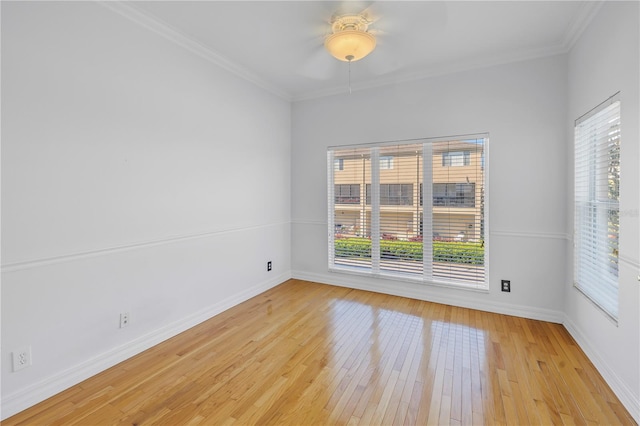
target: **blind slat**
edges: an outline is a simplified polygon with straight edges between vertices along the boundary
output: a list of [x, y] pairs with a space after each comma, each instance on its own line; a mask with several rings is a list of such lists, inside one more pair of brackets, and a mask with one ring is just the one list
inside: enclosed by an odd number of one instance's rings
[[425, 281], [443, 281], [483, 288], [487, 287], [484, 266], [484, 150], [485, 138], [415, 143], [346, 148], [330, 148], [328, 175], [330, 238], [329, 267], [350, 268], [377, 274], [420, 277]]
[[575, 164], [574, 189], [575, 198], [574, 219], [575, 232], [574, 239], [574, 278], [575, 286], [612, 318], [616, 320], [618, 313], [618, 261], [620, 154], [620, 102], [615, 99], [610, 103], [604, 104], [576, 123], [574, 157]]

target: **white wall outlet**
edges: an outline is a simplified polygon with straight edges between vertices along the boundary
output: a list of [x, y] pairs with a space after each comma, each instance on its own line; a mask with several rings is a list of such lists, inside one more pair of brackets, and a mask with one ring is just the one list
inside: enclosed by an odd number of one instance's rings
[[120, 328], [123, 328], [128, 326], [130, 321], [130, 316], [128, 312], [125, 312], [120, 314]]
[[18, 349], [12, 352], [12, 357], [13, 371], [15, 372], [30, 366], [32, 365], [31, 346], [26, 346]]

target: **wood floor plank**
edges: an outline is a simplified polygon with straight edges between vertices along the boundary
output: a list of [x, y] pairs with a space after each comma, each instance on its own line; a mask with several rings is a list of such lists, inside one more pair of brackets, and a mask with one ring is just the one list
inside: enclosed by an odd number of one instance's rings
[[290, 280], [2, 422], [3, 425], [214, 425], [325, 425], [402, 425], [552, 424], [581, 425], [636, 424], [581, 349], [561, 325], [298, 280]]

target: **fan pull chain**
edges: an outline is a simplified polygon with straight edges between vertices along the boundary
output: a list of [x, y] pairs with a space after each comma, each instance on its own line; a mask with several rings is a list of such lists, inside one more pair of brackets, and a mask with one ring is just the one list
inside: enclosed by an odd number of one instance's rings
[[354, 56], [353, 55], [349, 55], [345, 57], [348, 61], [348, 76], [349, 94], [353, 93], [352, 92], [351, 83], [351, 63], [354, 58]]

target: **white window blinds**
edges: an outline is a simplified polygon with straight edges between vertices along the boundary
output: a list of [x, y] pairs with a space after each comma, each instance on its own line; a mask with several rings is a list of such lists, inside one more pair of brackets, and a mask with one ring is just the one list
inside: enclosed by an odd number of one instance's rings
[[[486, 288], [485, 271], [485, 214], [484, 203], [485, 181], [484, 168], [485, 136], [451, 140], [426, 140], [417, 142], [329, 148], [328, 153], [328, 177], [329, 269], [334, 270], [399, 277], [424, 281], [460, 285], [476, 288]], [[332, 166], [337, 162], [343, 165], [342, 170]]]
[[620, 164], [620, 102], [615, 96], [575, 122], [575, 134], [574, 237], [574, 284], [578, 289], [615, 320], [618, 314], [618, 263]]

